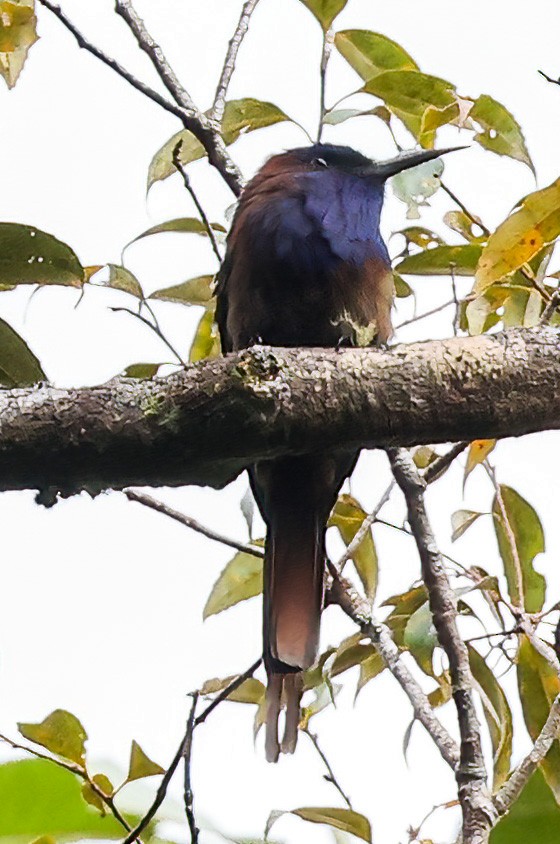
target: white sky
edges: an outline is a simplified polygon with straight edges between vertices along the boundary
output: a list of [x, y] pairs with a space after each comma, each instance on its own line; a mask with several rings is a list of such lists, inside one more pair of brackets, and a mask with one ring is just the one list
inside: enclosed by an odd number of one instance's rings
[[[133, 737], [164, 767], [172, 757], [184, 729], [186, 694], [207, 678], [244, 670], [260, 651], [260, 608], [256, 599], [202, 624], [201, 611], [210, 588], [231, 553], [113, 492], [91, 501], [84, 494], [47, 511], [36, 506], [30, 493], [5, 493], [0, 500], [3, 599], [0, 620], [0, 727], [15, 736], [15, 721], [38, 721], [58, 706], [76, 713], [89, 731], [91, 755], [124, 770]], [[14, 91], [0, 90], [2, 178], [0, 219], [34, 224], [72, 245], [84, 265], [119, 261], [122, 246], [153, 223], [194, 212], [177, 177], [156, 186], [145, 201], [145, 179], [151, 155], [180, 127], [174, 120], [81, 50], [50, 14], [41, 8], [39, 40]], [[545, 82], [536, 71], [560, 74], [558, 43], [559, 8], [555, 0], [472, 2], [467, 6], [437, 1], [394, 0], [387, 4], [350, 0], [336, 27], [370, 28], [398, 40], [427, 72], [447, 78], [465, 95], [488, 93], [505, 104], [521, 123], [543, 187], [557, 177], [560, 139], [560, 89]], [[371, 818], [376, 844], [406, 842], [406, 830], [435, 804], [454, 797], [453, 780], [420, 727], [414, 728], [408, 768], [402, 759], [402, 738], [411, 716], [410, 706], [393, 679], [384, 675], [365, 689], [352, 707], [354, 675], [348, 675], [339, 706], [320, 715], [313, 726], [355, 808]], [[227, 703], [196, 733], [193, 772], [197, 814], [230, 835], [261, 835], [269, 810], [310, 805], [340, 805], [333, 787], [323, 781], [320, 761], [302, 736], [297, 754], [275, 766], [265, 764], [260, 740], [252, 745], [252, 708]], [[29, 289], [1, 295], [0, 312], [28, 341], [57, 385], [97, 384], [137, 361], [168, 359], [158, 340], [126, 315], [113, 315], [107, 305], [126, 304], [123, 294], [90, 290], [76, 311], [77, 291], [50, 289], [28, 302]], [[320, 29], [298, 0], [261, 0], [241, 54], [229, 97], [252, 96], [272, 101], [313, 130], [316, 124]], [[209, 106], [224, 52], [243, 3], [230, 0], [138, 0], [137, 7], [201, 108]], [[496, 456], [500, 480], [516, 487], [537, 508], [544, 521], [549, 552], [537, 565], [551, 574], [550, 604], [558, 598], [559, 580], [555, 559], [560, 540], [556, 506], [558, 436], [550, 434], [500, 443]], [[535, 188], [528, 168], [475, 148], [448, 159], [445, 179], [462, 200], [490, 226], [498, 224], [517, 199]], [[164, 235], [131, 247], [125, 258], [148, 292], [215, 269], [208, 244], [195, 237]], [[108, 1], [64, 0], [64, 9], [89, 36], [136, 73], [157, 84], [150, 66]], [[194, 488], [157, 491], [158, 497], [231, 536], [247, 538], [238, 504], [247, 484], [242, 477], [224, 492]], [[492, 494], [481, 470], [469, 482], [463, 503], [460, 464], [429, 491], [429, 504], [442, 548], [450, 550], [450, 513], [462, 506], [488, 510]], [[406, 588], [419, 572], [410, 542], [377, 526], [375, 533], [381, 564], [380, 600]], [[297, 127], [285, 124], [244, 137], [232, 150], [246, 176], [253, 172], [269, 154], [306, 141]], [[376, 158], [394, 154], [385, 128], [371, 117], [327, 131], [328, 140], [351, 143]], [[451, 551], [463, 562], [498, 571], [495, 543], [487, 519], [480, 521]], [[233, 196], [202, 161], [189, 171], [211, 218], [221, 219]], [[384, 455], [366, 456], [353, 489], [366, 508], [374, 506], [388, 480]], [[186, 354], [197, 313], [162, 303], [159, 313], [169, 336]], [[287, 843], [332, 841], [331, 832], [287, 817], [279, 822], [274, 835]], [[357, 87], [354, 73], [334, 54], [328, 83], [328, 102]], [[421, 311], [448, 299], [447, 281], [416, 281]], [[439, 317], [410, 327], [398, 340], [444, 336], [450, 331], [446, 318]], [[439, 814], [423, 833], [439, 842], [449, 841], [457, 816]], [[334, 642], [353, 629], [331, 608], [325, 616], [324, 643]], [[404, 206], [388, 196], [384, 225], [386, 234], [406, 224]], [[442, 229], [441, 216], [452, 204], [437, 196], [421, 222]], [[386, 509], [387, 518], [403, 519], [397, 496]], [[458, 142], [456, 130], [444, 129], [439, 145]], [[444, 720], [453, 729], [453, 711], [447, 706]], [[396, 321], [411, 314], [407, 303]], [[220, 839], [203, 833], [202, 844]], [[13, 757], [0, 746], [0, 759]]]

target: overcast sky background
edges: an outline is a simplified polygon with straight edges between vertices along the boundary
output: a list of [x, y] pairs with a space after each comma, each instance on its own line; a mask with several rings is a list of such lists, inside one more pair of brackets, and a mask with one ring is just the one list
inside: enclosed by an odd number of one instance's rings
[[[15, 721], [38, 721], [58, 706], [76, 713], [87, 728], [91, 756], [124, 771], [133, 737], [159, 763], [167, 767], [183, 734], [188, 692], [208, 678], [243, 671], [260, 652], [260, 602], [254, 599], [202, 624], [202, 606], [230, 551], [112, 492], [91, 500], [84, 494], [45, 511], [28, 492], [0, 496], [2, 591], [0, 622], [0, 728], [15, 737]], [[40, 36], [14, 91], [0, 90], [2, 177], [0, 219], [36, 225], [70, 244], [84, 265], [120, 261], [122, 247], [151, 224], [195, 212], [177, 176], [153, 188], [146, 201], [146, 174], [152, 155], [179, 127], [177, 122], [82, 50], [47, 11], [39, 9]], [[546, 83], [536, 69], [560, 75], [558, 44], [560, 13], [556, 0], [474, 2], [461, 6], [438, 0], [393, 0], [389, 3], [349, 0], [336, 28], [369, 28], [396, 39], [426, 72], [449, 79], [466, 96], [488, 93], [508, 107], [523, 127], [541, 188], [557, 178], [560, 141], [560, 88]], [[418, 822], [434, 804], [454, 798], [454, 782], [421, 727], [414, 728], [407, 768], [402, 755], [402, 737], [411, 717], [410, 705], [392, 677], [382, 675], [352, 703], [356, 676], [347, 674], [338, 707], [319, 716], [313, 726], [355, 808], [370, 817], [377, 844], [405, 843], [407, 826]], [[269, 810], [311, 805], [340, 805], [336, 791], [322, 780], [322, 764], [303, 735], [296, 755], [267, 766], [260, 738], [252, 748], [252, 707], [224, 703], [196, 735], [193, 768], [197, 815], [229, 835], [261, 835]], [[29, 301], [29, 288], [0, 296], [0, 312], [29, 342], [53, 382], [60, 385], [96, 384], [138, 361], [169, 359], [159, 340], [126, 314], [113, 314], [108, 306], [128, 303], [123, 294], [90, 289], [77, 310], [78, 291], [48, 288]], [[299, 0], [261, 0], [242, 50], [229, 97], [252, 96], [272, 101], [314, 132], [317, 123], [320, 28]], [[243, 4], [238, 0], [138, 0], [136, 7], [200, 107], [210, 106], [223, 56]], [[499, 477], [529, 499], [544, 520], [548, 551], [537, 566], [550, 573], [549, 604], [560, 597], [557, 551], [560, 537], [556, 508], [558, 436], [549, 434], [502, 442], [495, 453]], [[492, 228], [536, 185], [527, 167], [473, 147], [446, 160], [446, 182]], [[209, 245], [201, 238], [163, 234], [130, 247], [124, 258], [148, 292], [216, 269]], [[144, 79], [158, 85], [151, 67], [108, 0], [64, 0], [64, 9], [90, 38]], [[159, 498], [238, 540], [247, 536], [238, 504], [247, 487], [243, 477], [223, 491], [193, 488], [156, 491]], [[450, 514], [460, 507], [488, 510], [493, 493], [481, 469], [475, 472], [461, 497], [461, 459], [427, 496], [442, 549], [450, 550]], [[410, 541], [378, 525], [375, 530], [381, 565], [380, 600], [408, 587], [419, 571]], [[286, 123], [242, 138], [231, 151], [247, 177], [271, 154], [306, 141], [299, 128]], [[386, 128], [372, 117], [327, 130], [327, 140], [350, 143], [376, 158], [394, 154]], [[451, 550], [463, 563], [500, 570], [488, 517], [475, 525]], [[189, 170], [211, 219], [223, 219], [233, 195], [203, 161]], [[365, 456], [352, 489], [366, 508], [374, 507], [389, 479], [383, 454]], [[198, 313], [162, 303], [157, 313], [172, 340], [186, 356]], [[278, 840], [313, 844], [333, 840], [329, 830], [284, 817], [274, 831]], [[328, 103], [357, 87], [357, 76], [335, 52], [329, 72]], [[450, 298], [447, 280], [415, 281], [420, 312]], [[449, 335], [447, 314], [399, 332], [398, 341]], [[423, 833], [438, 842], [449, 841], [458, 815], [439, 812]], [[353, 631], [335, 608], [325, 612], [324, 644]], [[389, 195], [384, 218], [385, 235], [406, 225], [405, 206]], [[453, 204], [437, 195], [421, 222], [443, 231], [442, 216]], [[438, 146], [469, 141], [471, 135], [447, 127], [439, 134]], [[396, 494], [383, 515], [402, 521], [403, 507]], [[399, 306], [396, 322], [410, 315], [410, 302]], [[453, 730], [453, 711], [446, 707], [444, 719]], [[146, 802], [156, 781], [143, 786]], [[525, 748], [523, 740], [514, 747], [517, 759]], [[1, 745], [0, 760], [14, 757]], [[207, 833], [202, 844], [221, 840]]]

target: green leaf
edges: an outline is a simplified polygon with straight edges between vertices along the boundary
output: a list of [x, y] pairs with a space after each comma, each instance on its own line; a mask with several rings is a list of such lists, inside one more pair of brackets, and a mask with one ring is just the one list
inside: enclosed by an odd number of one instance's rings
[[482, 131], [474, 135], [474, 140], [487, 149], [500, 155], [508, 156], [525, 164], [535, 173], [534, 166], [529, 154], [521, 128], [513, 116], [503, 105], [487, 95], [480, 95], [469, 112], [469, 117], [481, 126]]
[[490, 835], [490, 844], [528, 844], [528, 842], [538, 842], [538, 844], [556, 844], [560, 839], [560, 809], [554, 800], [540, 770], [537, 770], [530, 779], [521, 794], [505, 817], [501, 819]]
[[394, 195], [407, 205], [407, 219], [418, 219], [420, 215], [419, 208], [430, 205], [427, 201], [441, 186], [440, 178], [444, 168], [442, 159], [437, 159], [419, 165], [415, 167], [397, 174], [391, 180], [391, 185]]
[[359, 678], [356, 690], [356, 697], [366, 684], [383, 672], [386, 667], [386, 663], [378, 652], [376, 651], [360, 663], [360, 671]]
[[25, 62], [30, 48], [38, 39], [36, 28], [37, 21], [34, 11], [34, 0], [3, 0], [0, 4], [0, 74], [5, 80], [9, 88], [13, 88], [17, 81]]
[[369, 821], [363, 815], [348, 809], [316, 807], [308, 807], [287, 811], [273, 811], [269, 816], [265, 830], [265, 839], [267, 839], [272, 826], [280, 817], [286, 814], [295, 815], [309, 822], [325, 824], [342, 831], [350, 833], [367, 842], [371, 842], [371, 829]]
[[83, 767], [85, 766], [85, 742], [87, 738], [87, 733], [78, 718], [68, 711], [57, 709], [48, 715], [42, 722], [37, 724], [29, 723], [18, 723], [18, 730], [27, 739], [46, 748], [51, 752], [70, 760]]
[[130, 755], [129, 768], [126, 781], [129, 782], [139, 779], [156, 775], [165, 774], [165, 770], [159, 765], [151, 760], [144, 752], [137, 742], [134, 739], [132, 742]]
[[468, 645], [470, 666], [475, 680], [478, 685], [484, 712], [490, 735], [493, 753], [493, 790], [495, 793], [507, 779], [510, 771], [512, 748], [513, 727], [512, 714], [505, 694], [496, 677], [480, 654], [473, 647]]
[[548, 244], [555, 240], [560, 233], [560, 178], [547, 187], [531, 193], [522, 200], [517, 208], [496, 230], [490, 237], [481, 255], [478, 265], [476, 275], [475, 291], [480, 293], [485, 291], [492, 283], [510, 275], [532, 259]]
[[421, 226], [409, 226], [401, 230], [394, 232], [394, 235], [402, 235], [406, 241], [404, 253], [400, 254], [410, 254], [410, 244], [418, 246], [426, 250], [435, 246], [441, 246], [445, 245], [441, 237], [436, 233], [431, 230]]
[[318, 21], [325, 32], [329, 30], [334, 20], [346, 5], [347, 0], [300, 0], [312, 13]]
[[144, 299], [144, 294], [142, 288], [139, 282], [132, 272], [120, 265], [112, 264], [106, 264], [109, 271], [109, 276], [103, 285], [129, 294], [139, 299]]
[[194, 363], [202, 359], [213, 358], [219, 356], [221, 349], [220, 339], [218, 329], [214, 319], [214, 312], [213, 308], [209, 308], [203, 314], [198, 324], [189, 354], [189, 362]]
[[396, 644], [400, 647], [404, 647], [404, 635], [406, 627], [411, 617], [427, 600], [427, 593], [424, 586], [415, 587], [404, 593], [390, 597], [383, 604], [383, 606], [394, 606], [394, 608], [384, 622], [391, 628]]
[[437, 644], [437, 636], [433, 624], [432, 614], [427, 600], [409, 618], [404, 628], [403, 637], [403, 646], [408, 649], [424, 672], [430, 676], [434, 675], [432, 661], [434, 648]]
[[166, 364], [158, 363], [149, 363], [138, 363], [129, 365], [123, 372], [124, 377], [140, 379], [151, 379], [157, 374], [161, 366]]
[[11, 388], [31, 386], [47, 378], [43, 371], [39, 361], [29, 348], [23, 339], [4, 320], [0, 319], [0, 385]]
[[213, 296], [212, 283], [215, 276], [209, 275], [203, 275], [188, 280], [180, 284], [157, 290], [147, 298], [166, 301], [187, 305], [202, 305], [206, 307], [212, 302]]
[[[234, 143], [241, 134], [290, 120], [288, 116], [274, 104], [253, 98], [244, 98], [226, 103], [222, 125], [222, 131], [224, 140], [227, 145]], [[148, 189], [157, 181], [163, 180], [174, 174], [176, 170], [173, 160], [173, 153], [179, 141], [183, 141], [178, 155], [183, 166], [202, 158], [207, 154], [198, 140], [187, 130], [182, 130], [171, 138], [155, 155], [150, 164], [148, 176]]]
[[390, 70], [379, 74], [367, 80], [362, 90], [380, 98], [394, 115], [399, 118], [423, 147], [430, 148], [434, 146], [435, 130], [440, 126], [457, 119], [459, 115], [459, 105], [454, 86], [445, 80], [413, 70]]
[[226, 566], [215, 583], [203, 611], [203, 619], [223, 611], [242, 601], [260, 594], [262, 590], [263, 559], [244, 552], [238, 552]]
[[[495, 495], [492, 510], [495, 530], [502, 559], [510, 596], [514, 604], [521, 604], [526, 612], [533, 613], [540, 612], [544, 604], [546, 584], [545, 577], [535, 570], [533, 564], [535, 556], [545, 550], [544, 534], [541, 522], [534, 508], [513, 489], [501, 484], [499, 488], [503, 509], [500, 505], [499, 497]], [[521, 571], [521, 585], [519, 581], [518, 567]]]
[[72, 249], [51, 235], [32, 226], [13, 223], [0, 223], [0, 285], [36, 284], [43, 285], [54, 284], [80, 288], [84, 280], [84, 270]]
[[110, 838], [122, 840], [123, 832], [121, 825], [111, 816], [103, 818], [84, 803], [81, 794], [81, 783], [73, 774], [51, 762], [35, 759], [29, 759], [0, 765], [0, 844], [12, 844], [16, 841], [30, 841], [36, 836], [55, 836], [65, 840]]
[[[103, 818], [107, 813], [107, 809], [104, 801], [94, 788], [86, 781], [82, 786], [82, 797], [87, 803], [97, 809]], [[102, 774], [97, 774], [92, 777], [92, 781], [108, 796], [112, 795], [114, 791], [114, 787], [106, 775]]]
[[313, 689], [313, 698], [309, 705], [301, 708], [301, 717], [298, 727], [303, 730], [306, 730], [312, 717], [318, 714], [331, 705], [335, 703], [335, 699], [342, 687], [340, 684], [332, 684], [328, 676], [323, 683]]
[[412, 58], [399, 44], [383, 35], [367, 30], [343, 30], [335, 35], [335, 45], [341, 54], [365, 82], [384, 71], [403, 70], [410, 70], [417, 71], [418, 67]]
[[373, 655], [377, 653], [372, 643], [362, 643], [363, 634], [359, 633], [351, 636], [344, 640], [339, 646], [335, 652], [329, 659], [330, 666], [328, 672], [330, 677], [334, 677], [355, 666], [360, 665]]
[[465, 509], [461, 509], [454, 512], [451, 517], [452, 533], [451, 541], [454, 542], [464, 534], [467, 530], [483, 513]]
[[421, 252], [406, 257], [396, 266], [396, 270], [402, 274], [440, 276], [448, 276], [452, 273], [457, 276], [474, 276], [482, 250], [482, 246], [475, 244], [449, 246], [445, 245], [427, 249]]
[[[517, 675], [519, 691], [525, 723], [532, 740], [536, 740], [548, 716], [551, 705], [560, 692], [560, 680], [557, 673], [548, 662], [533, 646], [528, 638], [522, 635], [518, 655]], [[556, 740], [540, 766], [548, 785], [552, 791], [556, 800], [560, 805], [560, 744]]]
[[[143, 232], [128, 243], [127, 247], [143, 238], [156, 234], [169, 232], [174, 233], [191, 233], [203, 236], [208, 236], [208, 232], [206, 227], [202, 221], [197, 218], [177, 218], [153, 226]], [[209, 224], [214, 231], [221, 233], [225, 233], [226, 229], [220, 224], [215, 222]]]
[[413, 291], [409, 284], [397, 273], [393, 271], [393, 278], [395, 290], [395, 294], [397, 298], [406, 298], [413, 295]]
[[[338, 529], [341, 537], [347, 546], [351, 543], [367, 515], [363, 509], [356, 500], [347, 494], [342, 494], [337, 500], [329, 521], [329, 525], [334, 526]], [[378, 579], [378, 561], [371, 528], [366, 533], [360, 544], [351, 557], [364, 587], [365, 593], [369, 600], [374, 601]]]

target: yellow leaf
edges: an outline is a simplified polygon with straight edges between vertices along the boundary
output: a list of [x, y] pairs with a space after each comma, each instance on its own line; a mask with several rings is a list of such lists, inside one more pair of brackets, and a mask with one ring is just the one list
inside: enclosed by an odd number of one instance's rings
[[0, 3], [0, 74], [5, 80], [9, 88], [14, 87], [25, 62], [29, 49], [38, 39], [36, 31], [36, 17], [34, 13], [33, 0], [15, 0], [11, 2], [5, 0]]
[[475, 292], [483, 292], [493, 283], [510, 275], [531, 260], [543, 247], [556, 239], [560, 233], [560, 178], [544, 189], [531, 193], [521, 201], [520, 205], [497, 229], [490, 237], [486, 246], [483, 250], [477, 266], [475, 285]]
[[472, 442], [469, 447], [467, 455], [467, 459], [465, 468], [463, 485], [464, 486], [468, 477], [476, 466], [482, 463], [494, 449], [497, 441], [494, 439], [480, 439]]
[[134, 739], [132, 742], [127, 782], [155, 775], [164, 774], [165, 770], [159, 765], [151, 760], [144, 752], [137, 742]]
[[83, 768], [85, 764], [85, 742], [87, 738], [87, 733], [78, 718], [71, 713], [64, 710], [58, 709], [49, 714], [42, 722], [37, 724], [29, 723], [18, 723], [18, 730], [24, 737], [44, 747], [53, 753], [75, 762]]

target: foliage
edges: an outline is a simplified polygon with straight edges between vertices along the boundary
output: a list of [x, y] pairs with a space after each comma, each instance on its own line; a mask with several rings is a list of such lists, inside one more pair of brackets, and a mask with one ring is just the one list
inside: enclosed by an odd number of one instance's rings
[[[477, 566], [465, 567], [453, 581], [461, 612], [487, 633], [468, 645], [470, 663], [492, 750], [494, 792], [512, 775], [512, 744], [518, 730], [500, 673], [489, 658], [495, 647], [501, 647], [517, 676], [519, 699], [529, 735], [536, 740], [560, 691], [558, 675], [517, 624], [522, 614], [530, 613], [538, 626], [545, 603], [547, 582], [538, 569], [538, 555], [546, 550], [540, 516], [520, 492], [497, 481], [494, 440], [477, 440], [468, 445], [462, 489], [473, 472], [484, 473], [492, 501], [488, 507], [457, 509], [451, 516], [451, 539], [457, 542], [485, 517], [491, 519], [497, 541], [491, 574]], [[560, 184], [560, 180], [520, 198], [512, 212], [492, 231], [470, 209], [449, 207], [437, 233], [419, 224], [404, 226], [394, 232], [402, 251], [392, 258], [398, 297], [410, 298], [421, 285], [449, 279], [455, 292], [455, 279], [465, 279], [470, 289], [460, 298], [452, 327], [476, 336], [503, 327], [536, 325], [556, 290], [560, 273], [547, 270], [560, 232]], [[355, 72], [366, 108], [337, 107], [357, 91], [325, 110], [321, 121], [335, 132], [340, 124], [356, 126], [364, 115], [375, 118], [410, 146], [435, 147], [440, 127], [451, 126], [484, 150], [534, 168], [521, 128], [506, 106], [484, 92], [473, 98], [458, 93], [456, 85], [421, 68], [403, 46], [379, 32], [343, 28], [333, 35], [335, 49]], [[133, 741], [126, 780], [116, 789], [105, 773], [89, 774], [85, 730], [76, 716], [58, 708], [40, 723], [18, 725], [35, 755], [47, 751], [50, 757], [0, 765], [0, 842], [54, 835], [59, 840], [124, 836], [114, 798], [131, 781], [166, 773]], [[32, 223], [0, 223], [0, 294], [23, 285], [73, 287], [84, 293], [87, 285], [116, 290], [131, 298], [131, 313], [156, 332], [182, 365], [183, 361], [161, 332], [157, 316], [160, 307], [196, 308], [200, 318], [187, 357], [193, 363], [219, 354], [213, 297], [214, 258], [204, 273], [145, 295], [141, 270], [137, 277], [124, 262], [83, 266], [72, 248]], [[428, 688], [433, 708], [445, 706], [453, 696], [449, 676], [435, 631], [425, 586], [415, 583], [379, 606], [398, 649], [406, 653]], [[305, 690], [299, 727], [304, 732], [323, 710], [334, 705], [339, 686], [332, 679], [351, 671], [356, 680], [356, 694], [382, 674], [386, 665], [369, 638], [360, 631], [327, 648], [304, 677]], [[560, 751], [556, 740], [511, 813], [492, 833], [492, 844], [512, 844], [530, 837], [545, 843], [559, 838]], [[263, 540], [252, 540], [252, 547], [237, 552], [219, 575], [202, 610], [205, 619], [261, 594]], [[0, 1], [0, 74], [13, 87], [36, 37], [34, 0]], [[227, 149], [248, 133], [292, 120], [280, 107], [249, 95], [226, 102], [220, 130]], [[46, 379], [41, 365], [23, 338], [5, 321], [0, 319], [0, 386], [27, 387]], [[420, 218], [429, 198], [445, 187], [442, 161], [396, 176], [391, 188], [407, 208], [408, 218]], [[219, 252], [227, 226], [192, 216], [158, 222], [126, 244], [123, 253], [142, 238], [164, 251], [168, 235], [208, 238]], [[306, 807], [271, 813], [264, 836], [285, 813], [372, 841], [370, 820], [350, 808]], [[376, 601], [380, 562], [374, 535], [378, 518], [348, 555], [352, 564], [343, 572], [371, 605]], [[147, 175], [148, 188], [177, 174], [173, 154], [180, 140], [179, 160], [184, 167], [206, 156], [203, 144], [185, 127], [154, 153]], [[367, 509], [353, 495], [340, 494], [328, 526], [348, 550], [367, 517]], [[259, 679], [249, 676], [226, 699], [253, 708], [255, 735], [263, 722], [266, 689]], [[347, 0], [301, 0], [322, 31], [324, 46]], [[164, 361], [132, 363], [123, 372], [128, 378], [155, 378]], [[214, 697], [227, 691], [234, 677], [207, 679], [199, 694]], [[415, 452], [416, 466], [425, 471], [439, 456], [432, 448]], [[153, 827], [147, 828], [143, 841], [155, 840]], [[403, 730], [405, 747], [411, 733]]]

